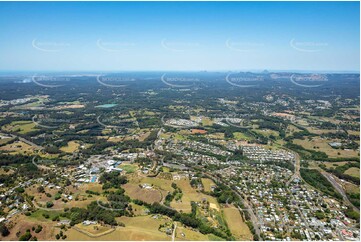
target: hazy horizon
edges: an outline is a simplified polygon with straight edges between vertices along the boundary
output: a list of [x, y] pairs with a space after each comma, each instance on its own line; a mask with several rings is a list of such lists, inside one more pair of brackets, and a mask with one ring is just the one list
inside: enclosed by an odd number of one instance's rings
[[0, 41], [0, 64], [2, 71], [49, 71], [53, 72], [64, 71], [225, 71], [270, 70], [324, 72], [359, 72], [360, 60], [359, 2], [132, 2], [11, 2], [0, 2], [0, 25], [3, 35]]

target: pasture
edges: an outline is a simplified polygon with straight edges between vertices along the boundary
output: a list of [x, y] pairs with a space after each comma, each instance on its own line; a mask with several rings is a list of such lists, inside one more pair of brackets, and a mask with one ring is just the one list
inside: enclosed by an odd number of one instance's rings
[[13, 133], [13, 132], [17, 133], [24, 134], [28, 133], [32, 131], [37, 131], [36, 125], [34, 122], [30, 121], [14, 121], [4, 126], [2, 126], [2, 130], [8, 131]]
[[350, 168], [344, 172], [345, 174], [355, 177], [360, 178], [360, 169], [356, 167], [352, 167]]
[[60, 150], [66, 153], [72, 153], [78, 150], [78, 149], [80, 145], [78, 142], [79, 141], [69, 141], [67, 145], [60, 148]]
[[353, 150], [349, 150], [335, 149], [331, 147], [328, 143], [334, 141], [332, 140], [323, 139], [319, 137], [314, 137], [316, 138], [312, 138], [310, 141], [307, 139], [304, 140], [296, 139], [292, 143], [300, 145], [306, 149], [307, 149], [324, 152], [330, 157], [333, 158], [345, 157], [344, 158], [356, 157], [358, 156], [358, 152]]
[[242, 217], [240, 213], [237, 208], [232, 205], [233, 206], [225, 207], [227, 208], [222, 208], [222, 211], [226, 220], [228, 226], [230, 230], [237, 240], [252, 240], [253, 238], [252, 234], [245, 222], [244, 222]]
[[125, 190], [125, 193], [130, 197], [133, 199], [138, 199], [151, 204], [155, 202], [159, 202], [162, 200], [162, 196], [161, 192], [153, 188], [152, 189], [142, 188], [138, 185], [133, 183], [128, 183], [122, 186]]
[[207, 192], [211, 192], [212, 191], [211, 187], [215, 185], [215, 184], [211, 179], [207, 178], [202, 178], [201, 180], [205, 191]]

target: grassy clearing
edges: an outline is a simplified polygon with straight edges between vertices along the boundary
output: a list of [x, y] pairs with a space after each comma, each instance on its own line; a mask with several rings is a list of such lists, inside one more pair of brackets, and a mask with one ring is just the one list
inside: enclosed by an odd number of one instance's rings
[[347, 182], [346, 181], [343, 185], [347, 193], [356, 193], [354, 194], [360, 193], [360, 187], [352, 183]]
[[40, 220], [25, 216], [26, 215], [17, 215], [10, 220], [13, 222], [11, 223], [15, 225], [10, 229], [10, 235], [6, 237], [5, 241], [6, 240], [13, 241], [18, 241], [19, 239], [16, 235], [16, 234], [19, 230], [21, 234], [25, 233], [27, 229], [32, 229], [32, 227], [36, 227], [40, 224], [43, 228], [40, 233], [31, 232], [33, 236], [36, 236], [39, 241], [50, 240], [55, 240], [55, 227], [56, 222], [52, 222], [51, 220]]
[[210, 192], [213, 190], [210, 188], [216, 184], [210, 179], [208, 178], [202, 178], [202, 180], [201, 178], [204, 189], [206, 192]]
[[67, 145], [68, 146], [61, 147], [60, 150], [67, 153], [72, 153], [78, 150], [78, 149], [80, 145], [78, 142], [79, 141], [69, 141]]
[[11, 154], [33, 154], [35, 151], [34, 147], [22, 141], [16, 141], [14, 142], [0, 147], [0, 151], [5, 151], [10, 153]]
[[293, 135], [294, 133], [299, 132], [302, 130], [293, 125], [288, 125], [286, 131], [286, 133], [289, 137], [289, 135]]
[[120, 164], [118, 167], [122, 169], [128, 174], [133, 173], [137, 170], [138, 170], [138, 166], [137, 165], [129, 164]]
[[263, 130], [255, 129], [257, 130], [253, 130], [253, 131], [262, 135], [268, 137], [271, 135], [276, 136], [274, 137], [278, 137], [279, 136], [279, 132], [273, 130], [267, 129], [261, 129]]
[[236, 140], [251, 140], [251, 137], [250, 136], [245, 134], [241, 132], [234, 132], [233, 135]]
[[[338, 166], [342, 166], [347, 164], [350, 163], [345, 161], [343, 162], [323, 162], [323, 163], [326, 167], [326, 168], [330, 169], [328, 168], [336, 168]], [[354, 163], [356, 162], [351, 162]]]
[[108, 241], [110, 240], [115, 241], [132, 241], [155, 240], [169, 240], [172, 238], [159, 230], [158, 231], [159, 225], [172, 221], [168, 218], [164, 217], [157, 219], [153, 218], [150, 216], [141, 216], [139, 217], [125, 217], [117, 218], [117, 221], [125, 224], [125, 227], [117, 227], [114, 232], [104, 235], [97, 237], [91, 237], [75, 230], [71, 229], [67, 232], [68, 240], [85, 240]]
[[224, 133], [214, 133], [212, 134], [208, 134], [207, 136], [212, 139], [217, 139], [224, 140], [224, 135], [225, 137]]
[[222, 209], [222, 210], [228, 226], [234, 236], [235, 236], [237, 240], [247, 240], [249, 241], [253, 239], [252, 233], [251, 232], [248, 227], [243, 220], [240, 213], [236, 207], [232, 206], [229, 207], [225, 208]]
[[101, 224], [89, 225], [78, 224], [74, 226], [76, 227], [76, 228], [81, 230], [88, 234], [92, 237], [95, 236], [99, 236], [104, 235], [113, 231], [115, 229], [113, 229], [109, 226], [102, 226]]
[[335, 149], [331, 147], [328, 143], [335, 141], [333, 140], [321, 139], [320, 137], [316, 137], [310, 140], [306, 139], [304, 140], [296, 139], [292, 142], [299, 145], [300, 145], [307, 149], [324, 152], [330, 157], [333, 158], [338, 158], [342, 157], [347, 158], [356, 157], [358, 156], [358, 152], [353, 150], [349, 150]]
[[190, 186], [190, 183], [188, 179], [181, 179], [183, 180], [174, 181], [181, 190], [182, 190], [183, 194], [182, 199], [179, 201], [172, 201], [170, 205], [179, 211], [181, 210], [184, 212], [190, 212], [191, 210], [191, 201], [200, 202], [204, 199], [205, 199], [211, 203], [209, 204], [213, 204], [213, 208], [218, 209], [220, 208], [216, 198], [204, 194], [199, 192], [195, 189]]
[[15, 121], [2, 127], [2, 131], [3, 130], [10, 132], [14, 132], [22, 134], [24, 134], [28, 133], [32, 131], [37, 131], [36, 125], [34, 122], [30, 121]]
[[352, 167], [350, 168], [344, 172], [345, 174], [356, 177], [360, 178], [360, 169], [356, 167]]
[[122, 186], [124, 188], [127, 195], [134, 199], [138, 199], [146, 202], [151, 204], [155, 202], [160, 202], [162, 198], [162, 195], [160, 191], [153, 189], [145, 189], [140, 187], [139, 184], [134, 184], [128, 183]]

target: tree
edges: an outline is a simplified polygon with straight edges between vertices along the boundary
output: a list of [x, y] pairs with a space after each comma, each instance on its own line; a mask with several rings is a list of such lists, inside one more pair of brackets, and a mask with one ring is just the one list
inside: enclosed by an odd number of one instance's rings
[[10, 233], [10, 232], [4, 223], [0, 223], [0, 232], [3, 237], [5, 237], [9, 235]]
[[54, 205], [53, 202], [50, 201], [46, 203], [46, 207], [49, 208], [50, 208]]
[[43, 186], [39, 186], [37, 189], [38, 192], [40, 193], [44, 193], [45, 191], [44, 187]]
[[30, 231], [27, 231], [26, 233], [21, 236], [20, 235], [19, 241], [29, 241], [31, 239], [32, 235], [31, 235]]

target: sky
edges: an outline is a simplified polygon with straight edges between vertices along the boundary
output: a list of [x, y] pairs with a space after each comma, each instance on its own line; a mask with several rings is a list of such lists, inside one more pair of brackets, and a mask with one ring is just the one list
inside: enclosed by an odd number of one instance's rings
[[0, 71], [157, 71], [162, 70], [173, 71], [236, 71], [281, 70], [334, 71], [359, 71], [360, 63], [360, 9], [359, 2], [0, 2]]

